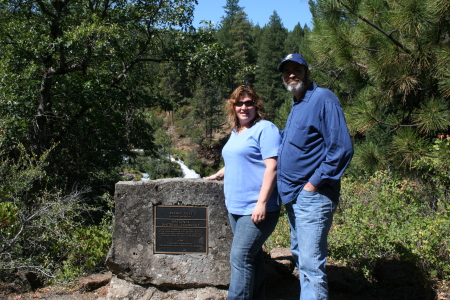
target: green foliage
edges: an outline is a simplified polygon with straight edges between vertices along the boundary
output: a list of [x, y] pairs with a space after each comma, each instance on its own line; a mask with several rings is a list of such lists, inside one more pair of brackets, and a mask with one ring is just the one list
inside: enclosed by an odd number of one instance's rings
[[[212, 154], [215, 152], [211, 151], [210, 157], [214, 160], [211, 164], [211, 160], [203, 160], [199, 158], [199, 153], [196, 152], [192, 150], [186, 152], [182, 159], [187, 167], [193, 170], [202, 177], [209, 176], [210, 174], [214, 174], [218, 170], [223, 167], [223, 160], [219, 159]], [[220, 150], [223, 146], [223, 144], [217, 144], [213, 147], [217, 150], [216, 151]]]
[[[50, 151], [46, 152], [42, 155], [28, 154], [23, 146], [19, 144], [11, 151], [17, 154], [15, 158], [11, 158], [5, 155], [1, 155], [0, 174], [1, 178], [0, 191], [1, 198], [0, 207], [0, 273], [3, 278], [12, 278], [16, 269], [27, 270], [35, 273], [43, 279], [56, 278], [57, 271], [62, 268], [64, 261], [71, 261], [72, 271], [78, 269], [77, 273], [92, 270], [105, 256], [110, 243], [112, 216], [111, 209], [104, 214], [103, 222], [99, 225], [88, 224], [86, 217], [100, 209], [86, 205], [84, 197], [90, 192], [86, 190], [76, 190], [66, 195], [57, 190], [48, 189], [38, 190], [34, 188], [37, 181], [41, 187], [47, 179], [44, 169], [47, 165], [47, 161]], [[113, 204], [110, 198], [106, 193], [102, 202]], [[75, 262], [71, 257], [79, 257]], [[79, 253], [85, 253], [84, 259]]]
[[14, 153], [14, 157], [5, 152], [0, 152], [0, 201], [6, 201], [19, 198], [32, 188], [35, 182], [45, 182], [46, 174], [44, 169], [48, 164], [47, 159], [51, 149], [39, 156], [32, 152], [28, 153], [22, 143], [9, 148], [9, 152]]
[[192, 50], [184, 40], [191, 23], [195, 1], [181, 0], [113, 2], [108, 4], [92, 1], [65, 2], [60, 5], [53, 5], [51, 1], [37, 1], [21, 2], [2, 0], [0, 6], [2, 13], [2, 25], [0, 29], [1, 72], [0, 97], [1, 127], [5, 134], [0, 141], [1, 150], [6, 149], [16, 142], [23, 144], [26, 149], [40, 155], [55, 145], [59, 145], [47, 159], [47, 178], [49, 185], [69, 191], [73, 185], [91, 186], [93, 193], [101, 194], [112, 187], [118, 176], [112, 173], [131, 148], [153, 149], [153, 128], [146, 121], [141, 109], [158, 105], [168, 107], [172, 104], [165, 92], [156, 88], [159, 79], [155, 71], [157, 63], [185, 59], [187, 52]]
[[267, 119], [273, 120], [275, 116], [275, 110], [284, 102], [285, 98], [286, 92], [282, 84], [281, 75], [278, 69], [278, 65], [281, 60], [287, 53], [285, 53], [284, 44], [288, 35], [287, 31], [283, 26], [280, 18], [276, 12], [274, 11], [270, 18], [269, 22], [263, 29], [261, 40], [261, 45], [258, 52], [255, 87], [257, 92], [265, 102], [267, 115]]
[[113, 227], [112, 229], [113, 219], [112, 208], [114, 204], [110, 195], [106, 194], [103, 197], [105, 201], [109, 205], [109, 209], [105, 215], [102, 221], [99, 225], [91, 225], [75, 228], [70, 241], [63, 241], [56, 247], [62, 249], [67, 248], [71, 250], [66, 254], [66, 258], [62, 263], [62, 268], [56, 272], [58, 277], [62, 279], [69, 279], [77, 277], [84, 273], [95, 271], [98, 267], [102, 268], [111, 244], [112, 235]]
[[347, 169], [346, 174], [355, 178], [361, 177], [365, 178], [369, 177], [374, 174], [377, 170], [384, 169], [387, 165], [388, 159], [386, 155], [385, 149], [377, 143], [371, 142], [367, 142], [363, 143], [358, 143], [354, 145], [354, 155], [348, 170]]
[[18, 221], [18, 209], [15, 207], [13, 202], [0, 202], [0, 235], [10, 238], [18, 233], [20, 229], [20, 225]]
[[288, 33], [285, 43], [285, 47], [284, 51], [286, 54], [291, 53], [302, 53], [302, 55], [304, 55], [303, 51], [300, 51], [303, 41], [305, 34], [305, 32], [301, 27], [299, 22], [294, 28], [293, 31], [289, 32]]
[[225, 9], [226, 14], [222, 19], [219, 30], [217, 32], [217, 40], [225, 48], [229, 55], [235, 63], [230, 71], [232, 78], [227, 78], [227, 89], [232, 90], [237, 86], [243, 84], [249, 84], [254, 81], [255, 59], [254, 53], [252, 52], [251, 45], [253, 41], [251, 33], [252, 26], [248, 19], [247, 15], [244, 11], [238, 4], [239, 1], [233, 0], [228, 0]]
[[[143, 175], [140, 171], [132, 169], [123, 169], [123, 173], [127, 175], [130, 174], [133, 176], [133, 181], [138, 181], [142, 179]], [[123, 178], [122, 176], [122, 181], [126, 181], [130, 179], [125, 176]]]
[[[75, 192], [71, 195], [63, 196], [59, 193], [47, 192], [34, 196], [34, 205], [28, 208], [24, 202], [2, 202], [2, 210], [6, 207], [9, 211], [0, 213], [2, 219], [10, 222], [11, 227], [1, 229], [2, 233], [0, 240], [0, 253], [1, 259], [0, 266], [1, 272], [6, 279], [15, 268], [24, 269], [37, 273], [39, 277], [54, 277], [57, 270], [61, 268], [63, 261], [74, 252], [78, 251], [83, 245], [77, 242], [76, 232], [83, 229], [83, 215], [96, 210], [83, 204], [82, 193]], [[77, 261], [81, 264], [75, 266], [81, 270], [88, 270], [87, 267], [92, 267], [89, 263]], [[92, 255], [90, 263], [99, 257]], [[103, 235], [110, 237], [110, 231]], [[103, 251], [103, 256], [107, 253]]]
[[340, 206], [335, 216], [329, 239], [330, 254], [332, 258], [344, 261], [348, 264], [371, 271], [378, 260], [399, 259], [412, 262], [431, 275], [447, 279], [450, 275], [450, 270], [447, 265], [450, 258], [450, 231], [450, 200], [447, 187], [438, 194], [429, 193], [429, 183], [400, 178], [388, 172], [380, 171], [365, 181], [358, 181], [344, 180]]
[[184, 127], [184, 132], [190, 137], [192, 144], [198, 145], [209, 148], [212, 147], [214, 135], [220, 129], [220, 125], [223, 124], [224, 117], [223, 112], [223, 93], [220, 85], [215, 88], [207, 88], [211, 86], [209, 84], [198, 88], [194, 94], [193, 98], [189, 99], [190, 110], [187, 116], [181, 121], [181, 125]]
[[450, 193], [450, 135], [440, 135], [438, 139], [435, 140], [432, 146], [431, 155], [423, 156], [421, 158], [414, 162], [413, 170], [421, 177], [422, 181], [428, 183], [429, 191], [428, 197], [437, 199], [442, 194], [445, 198], [443, 199], [450, 199]]
[[[292, 107], [292, 98], [290, 97], [286, 97], [286, 99], [277, 110], [276, 116], [273, 122], [280, 130], [284, 129], [286, 122]], [[293, 95], [288, 95], [291, 96]]]
[[[428, 144], [439, 132], [447, 132], [450, 125], [447, 84], [449, 76], [449, 46], [447, 42], [448, 24], [444, 21], [449, 19], [448, 5], [440, 1], [396, 1], [360, 0], [356, 1], [338, 0], [326, 0], [312, 3], [314, 29], [309, 36], [311, 48], [314, 50], [317, 70], [328, 77], [322, 77], [339, 97], [346, 106], [346, 116], [351, 131], [361, 142], [361, 147], [374, 148], [372, 143], [376, 142], [379, 149], [378, 153], [390, 153], [385, 162], [378, 164], [381, 170], [386, 165], [393, 169], [399, 167], [411, 170], [414, 161], [429, 149]], [[373, 167], [366, 164], [358, 167], [369, 169]], [[369, 159], [358, 163], [370, 163]], [[387, 129], [380, 130], [381, 125]]]
[[290, 248], [290, 228], [285, 207], [286, 206], [282, 205], [278, 222], [273, 232], [265, 243], [265, 248], [269, 250], [279, 247], [282, 248]]
[[219, 82], [231, 77], [235, 75], [234, 71], [236, 70], [237, 62], [231, 57], [229, 51], [211, 37], [214, 32], [211, 28], [201, 28], [199, 32], [200, 38], [205, 40], [205, 43], [199, 43], [194, 46], [193, 52], [187, 64], [188, 75], [190, 80], [194, 86], [200, 86], [203, 84], [208, 84], [213, 86]]
[[126, 173], [136, 174], [135, 175], [133, 180], [140, 180], [142, 177], [142, 173], [145, 173], [149, 174], [149, 179], [155, 180], [156, 179], [182, 177], [182, 172], [180, 166], [175, 162], [171, 161], [169, 156], [164, 156], [157, 157], [153, 156], [149, 156], [143, 151], [137, 151], [133, 155], [133, 157], [129, 157], [125, 163], [121, 166], [121, 170]]

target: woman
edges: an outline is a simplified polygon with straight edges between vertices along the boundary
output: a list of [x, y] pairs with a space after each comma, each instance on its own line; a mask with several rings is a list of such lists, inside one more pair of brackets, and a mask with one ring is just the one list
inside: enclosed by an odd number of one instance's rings
[[228, 300], [249, 299], [264, 299], [264, 291], [266, 276], [262, 246], [273, 231], [278, 220], [280, 205], [277, 198], [276, 183], [277, 161], [277, 153], [280, 142], [280, 136], [278, 128], [270, 122], [263, 120], [263, 102], [252, 87], [246, 85], [242, 85], [234, 90], [226, 104], [229, 122], [232, 129], [230, 138], [222, 150], [225, 166], [215, 174], [205, 178], [211, 180], [224, 179], [224, 189], [226, 205], [229, 213], [230, 224], [234, 235], [230, 254], [231, 278], [228, 293]]

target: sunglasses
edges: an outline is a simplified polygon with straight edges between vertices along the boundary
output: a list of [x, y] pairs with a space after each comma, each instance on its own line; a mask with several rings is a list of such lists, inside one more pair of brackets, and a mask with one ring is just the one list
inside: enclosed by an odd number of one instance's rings
[[246, 107], [249, 107], [254, 106], [254, 101], [252, 100], [249, 101], [244, 101], [246, 102], [239, 101], [235, 102], [234, 105], [240, 107], [244, 105], [245, 103]]

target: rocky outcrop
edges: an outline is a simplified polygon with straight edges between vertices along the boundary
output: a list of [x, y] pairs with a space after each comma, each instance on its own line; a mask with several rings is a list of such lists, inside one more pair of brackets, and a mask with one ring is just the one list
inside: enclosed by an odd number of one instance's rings
[[[134, 284], [176, 288], [223, 287], [229, 284], [230, 271], [229, 264], [229, 250], [231, 246], [232, 234], [224, 201], [222, 182], [199, 179], [187, 179], [176, 178], [133, 182], [117, 182], [115, 189], [115, 221], [112, 245], [107, 258], [106, 265], [118, 278], [126, 280]], [[154, 209], [159, 206], [190, 207], [207, 207], [207, 237], [208, 241], [206, 254], [161, 254], [155, 253], [155, 230]]]

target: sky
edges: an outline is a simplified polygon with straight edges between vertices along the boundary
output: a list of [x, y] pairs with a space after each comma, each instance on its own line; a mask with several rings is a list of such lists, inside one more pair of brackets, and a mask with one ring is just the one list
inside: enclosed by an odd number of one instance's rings
[[[309, 9], [308, 0], [293, 0], [281, 3], [273, 0], [239, 0], [239, 6], [243, 8], [244, 12], [248, 15], [248, 19], [255, 25], [259, 24], [260, 28], [268, 23], [271, 16], [275, 10], [280, 18], [285, 28], [287, 28], [291, 32], [298, 23], [303, 27], [305, 24], [312, 28], [311, 21], [312, 17]], [[201, 20], [213, 21], [215, 26], [220, 23], [221, 17], [225, 15], [224, 7], [228, 1], [224, 0], [198, 0], [198, 4], [195, 8], [193, 26], [198, 27]]]

